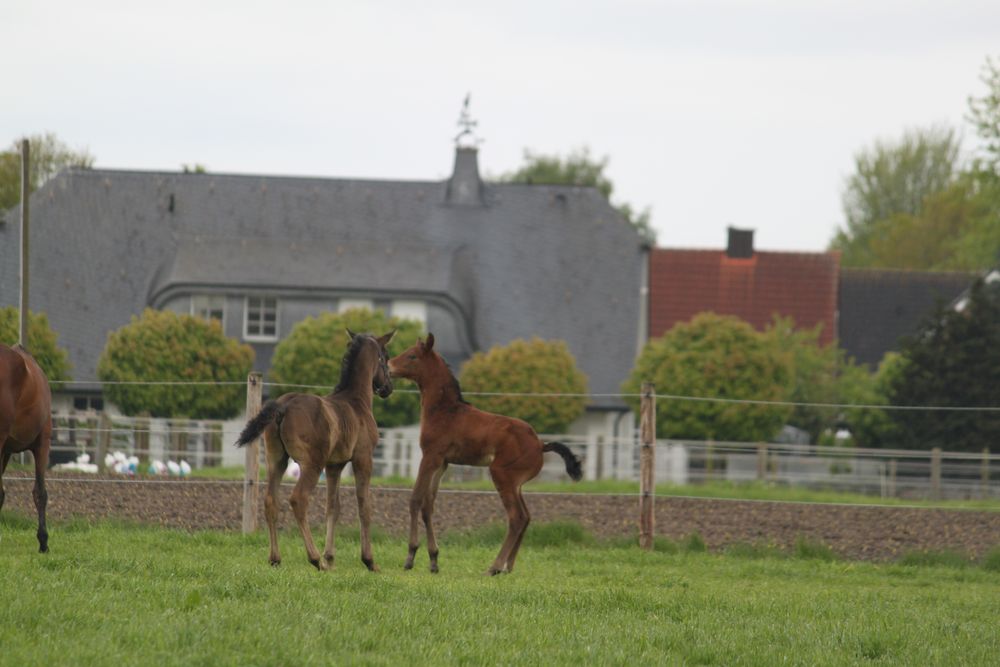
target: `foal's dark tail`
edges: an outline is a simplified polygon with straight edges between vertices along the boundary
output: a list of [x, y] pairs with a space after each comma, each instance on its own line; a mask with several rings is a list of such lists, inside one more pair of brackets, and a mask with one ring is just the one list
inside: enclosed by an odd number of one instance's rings
[[564, 460], [567, 472], [573, 481], [579, 481], [582, 477], [582, 471], [580, 459], [575, 456], [567, 446], [559, 442], [543, 443], [543, 452], [554, 452], [560, 455]]
[[256, 440], [266, 428], [270, 424], [277, 419], [280, 419], [284, 413], [284, 408], [275, 401], [272, 400], [267, 402], [256, 416], [249, 420], [235, 444], [238, 447], [242, 447]]

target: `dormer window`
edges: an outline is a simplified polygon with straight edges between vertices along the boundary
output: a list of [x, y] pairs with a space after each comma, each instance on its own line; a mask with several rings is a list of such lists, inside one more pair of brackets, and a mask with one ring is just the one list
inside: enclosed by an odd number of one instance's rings
[[191, 303], [190, 314], [205, 320], [217, 320], [222, 324], [224, 323], [225, 307], [225, 296], [221, 295], [195, 295], [191, 297]]

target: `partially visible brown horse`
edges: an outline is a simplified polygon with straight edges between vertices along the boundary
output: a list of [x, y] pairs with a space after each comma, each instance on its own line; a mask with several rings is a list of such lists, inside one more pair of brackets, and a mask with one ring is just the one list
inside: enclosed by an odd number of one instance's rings
[[[264, 433], [267, 465], [267, 486], [265, 498], [265, 513], [270, 537], [270, 563], [277, 566], [281, 561], [277, 536], [278, 511], [276, 497], [290, 457], [300, 465], [300, 477], [290, 497], [290, 504], [304, 541], [309, 561], [319, 570], [326, 570], [333, 564], [335, 552], [334, 533], [340, 510], [339, 497], [340, 476], [347, 463], [351, 463], [354, 472], [361, 530], [361, 559], [370, 571], [379, 571], [373, 560], [370, 539], [371, 513], [369, 487], [372, 470], [372, 456], [379, 436], [372, 410], [373, 393], [385, 399], [392, 393], [392, 382], [388, 371], [386, 346], [394, 335], [393, 331], [378, 338], [348, 331], [351, 341], [342, 361], [341, 378], [332, 393], [322, 397], [311, 394], [289, 393], [266, 403], [258, 414], [250, 419], [237, 441], [237, 446], [244, 446]], [[327, 476], [326, 539], [323, 560], [313, 541], [307, 518], [309, 499], [324, 468]]]
[[555, 452], [563, 458], [569, 475], [574, 481], [582, 477], [580, 462], [563, 443], [543, 443], [530, 425], [522, 420], [481, 411], [463, 400], [459, 384], [440, 355], [433, 350], [434, 336], [429, 333], [426, 342], [421, 341], [388, 362], [391, 375], [415, 381], [421, 391], [421, 421], [420, 442], [422, 458], [410, 503], [410, 525], [409, 552], [404, 568], [411, 569], [419, 545], [417, 517], [421, 514], [425, 525], [431, 572], [438, 572], [437, 558], [439, 553], [432, 526], [433, 507], [441, 478], [449, 464], [488, 466], [494, 484], [501, 498], [508, 517], [508, 531], [497, 557], [486, 573], [493, 575], [513, 570], [515, 560], [530, 518], [521, 490], [522, 485], [536, 476], [543, 466], [543, 452]]
[[5, 494], [2, 484], [2, 476], [13, 454], [25, 451], [33, 452], [35, 471], [35, 480], [33, 496], [38, 516], [37, 538], [40, 552], [48, 552], [48, 535], [46, 525], [47, 492], [45, 486], [45, 474], [48, 464], [52, 429], [51, 406], [51, 391], [45, 374], [32, 356], [20, 345], [10, 347], [0, 344], [0, 509], [4, 504]]

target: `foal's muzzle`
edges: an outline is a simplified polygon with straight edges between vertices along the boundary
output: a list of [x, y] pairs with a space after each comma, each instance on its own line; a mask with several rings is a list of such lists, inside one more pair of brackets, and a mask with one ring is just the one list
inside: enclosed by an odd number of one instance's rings
[[375, 387], [375, 391], [378, 396], [383, 399], [387, 398], [392, 394], [393, 390], [393, 386], [390, 380], [382, 385]]

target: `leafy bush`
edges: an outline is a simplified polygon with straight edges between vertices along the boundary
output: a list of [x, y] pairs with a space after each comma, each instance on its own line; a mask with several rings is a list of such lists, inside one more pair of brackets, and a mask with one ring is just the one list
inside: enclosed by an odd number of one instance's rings
[[[388, 347], [389, 357], [397, 355], [412, 345], [423, 332], [423, 327], [419, 322], [386, 316], [383, 312], [364, 309], [352, 309], [341, 313], [325, 313], [316, 317], [308, 317], [297, 323], [287, 337], [276, 345], [269, 373], [269, 380], [278, 386], [270, 388], [272, 398], [290, 392], [326, 393], [336, 385], [340, 377], [342, 359], [349, 341], [346, 328], [358, 333], [384, 334], [395, 328], [396, 333]], [[397, 379], [393, 381], [396, 390], [387, 400], [375, 399], [373, 407], [376, 420], [380, 427], [393, 427], [413, 424], [419, 421], [419, 397], [412, 382]]]
[[[53, 390], [58, 387], [58, 382], [70, 380], [68, 353], [57, 344], [58, 336], [52, 329], [45, 314], [29, 312], [28, 327], [28, 349], [45, 373]], [[16, 307], [0, 307], [0, 341], [10, 347], [19, 341], [19, 313]]]
[[[689, 322], [677, 324], [662, 336], [649, 342], [642, 351], [629, 379], [622, 386], [626, 393], [639, 394], [643, 380], [653, 382], [658, 394], [731, 399], [788, 400], [794, 387], [794, 357], [791, 351], [778, 346], [765, 334], [757, 332], [747, 323], [735, 317], [702, 312]], [[660, 399], [657, 405], [656, 425], [658, 437], [744, 441], [769, 440], [782, 428], [791, 413], [791, 407], [775, 405]], [[626, 400], [638, 414], [640, 398], [633, 396]]]
[[219, 323], [173, 312], [148, 309], [139, 317], [133, 316], [130, 323], [111, 333], [98, 363], [98, 378], [104, 382], [137, 381], [189, 381], [241, 382], [235, 385], [105, 385], [104, 395], [126, 414], [134, 415], [146, 412], [155, 417], [206, 419], [227, 419], [237, 415], [245, 408], [246, 392], [244, 382], [252, 367], [255, 352], [249, 347], [225, 336]]
[[[546, 341], [536, 337], [529, 341], [517, 339], [504, 346], [495, 346], [487, 352], [476, 353], [462, 365], [460, 374], [463, 391], [472, 392], [587, 394], [587, 377], [577, 367], [575, 359], [566, 344], [560, 340]], [[586, 396], [541, 397], [534, 396], [477, 396], [465, 397], [482, 410], [524, 419], [539, 433], [561, 433], [584, 412]]]

